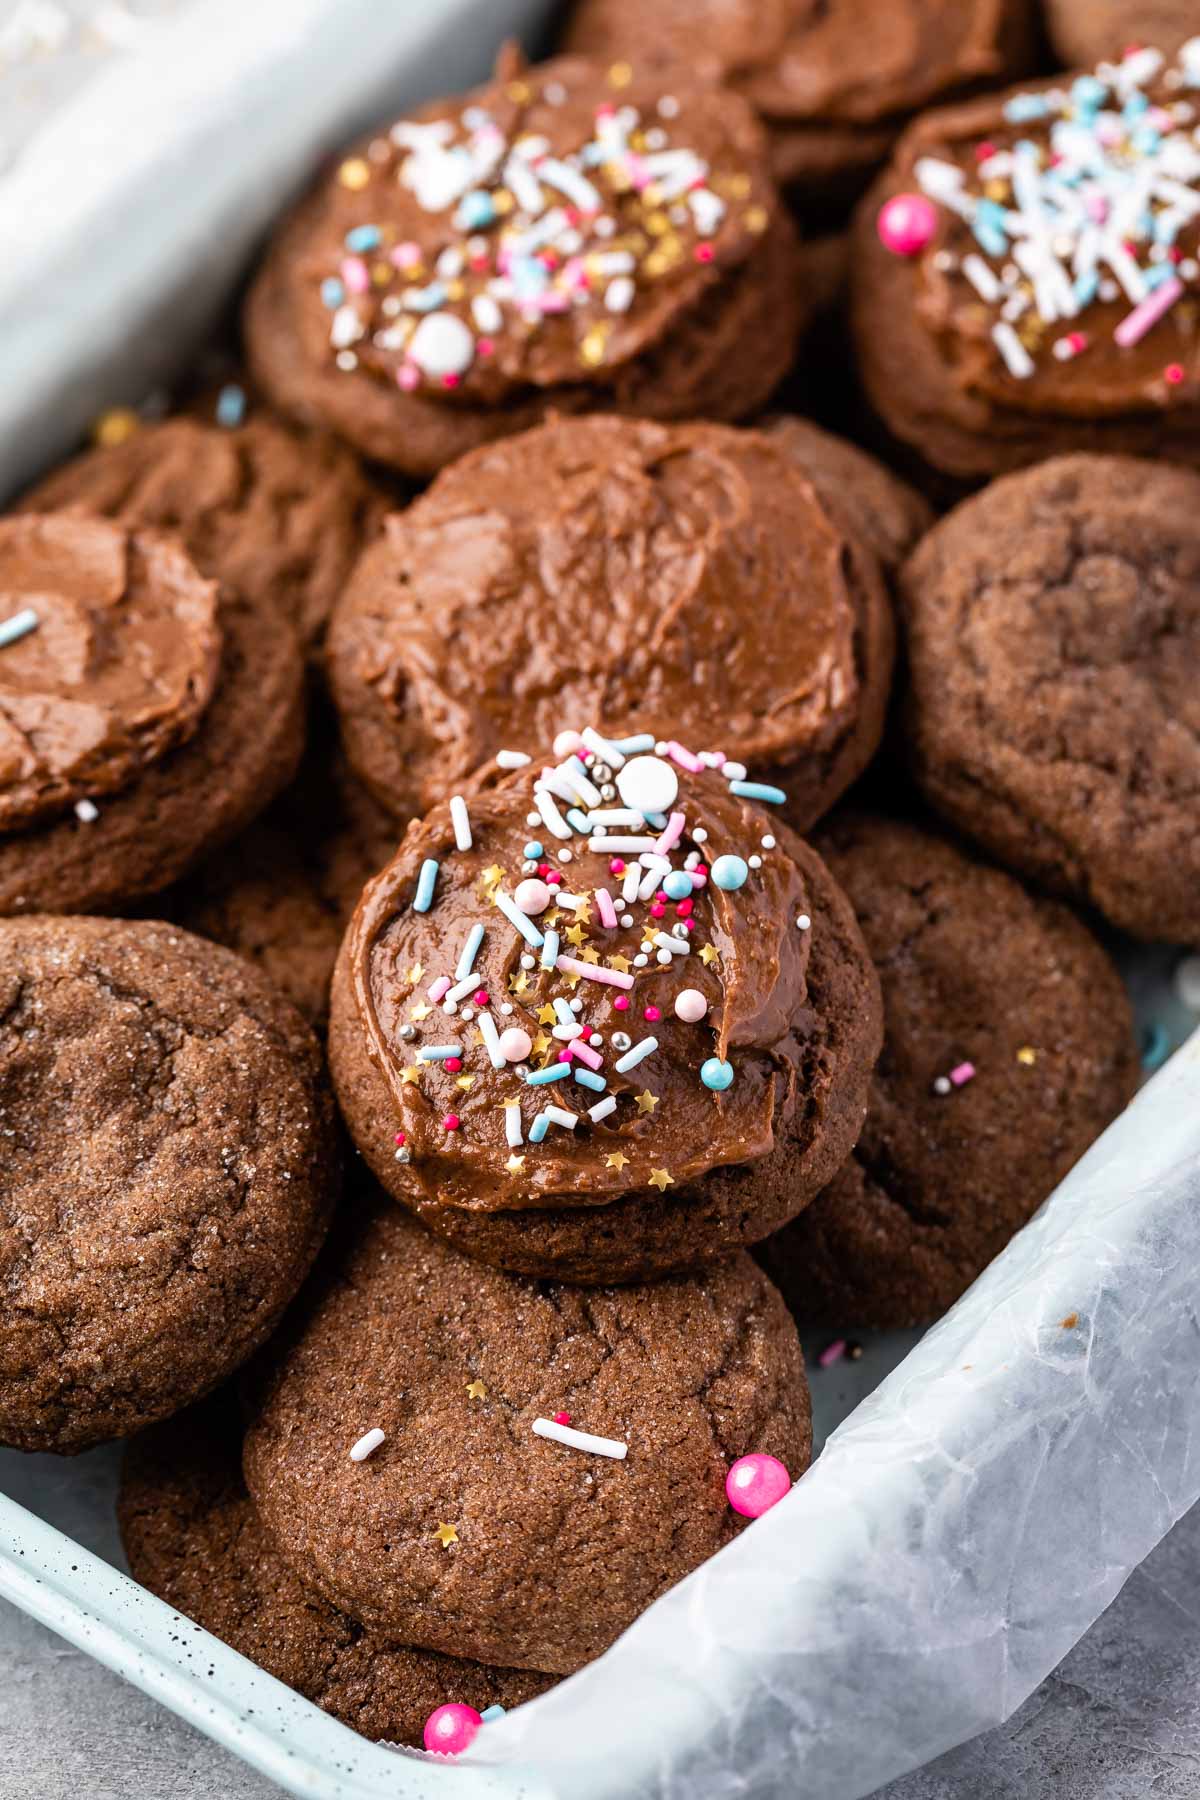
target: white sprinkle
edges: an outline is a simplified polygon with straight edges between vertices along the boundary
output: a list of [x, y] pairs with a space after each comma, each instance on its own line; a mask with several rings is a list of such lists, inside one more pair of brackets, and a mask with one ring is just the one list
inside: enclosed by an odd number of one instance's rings
[[95, 823], [99, 817], [99, 811], [91, 800], [85, 798], [77, 802], [74, 809], [77, 819], [86, 824]]
[[543, 1116], [548, 1120], [566, 1129], [573, 1130], [578, 1122], [577, 1115], [557, 1106], [551, 1105], [543, 1108]]
[[648, 1036], [634, 1046], [615, 1063], [616, 1073], [627, 1073], [651, 1055], [658, 1047], [658, 1040], [652, 1036]]
[[589, 848], [597, 853], [618, 854], [636, 854], [646, 851], [653, 851], [658, 838], [647, 836], [607, 836], [595, 832], [589, 839]]
[[10, 645], [37, 628], [40, 622], [38, 614], [31, 608], [25, 608], [0, 622], [0, 648]]
[[496, 761], [499, 767], [508, 770], [515, 770], [527, 766], [531, 760], [530, 756], [524, 752], [502, 749], [497, 753]]
[[701, 826], [694, 829], [691, 834], [694, 842], [699, 843], [703, 843], [707, 841], [708, 837], [708, 833], [706, 829]]
[[1011, 325], [1002, 319], [994, 325], [991, 336], [1010, 374], [1016, 379], [1029, 379], [1035, 372], [1035, 364]]
[[1182, 959], [1176, 968], [1174, 978], [1176, 989], [1184, 1005], [1194, 1011], [1200, 1011], [1200, 955], [1191, 955]]
[[572, 834], [570, 826], [565, 822], [549, 792], [543, 786], [535, 789], [535, 800], [541, 820], [554, 836], [560, 839], [569, 839]]
[[355, 1443], [350, 1451], [350, 1460], [356, 1463], [364, 1462], [385, 1440], [385, 1432], [379, 1428], [372, 1428]]
[[797, 918], [796, 923], [797, 927], [803, 931], [808, 931], [811, 927], [811, 919], [809, 915], [801, 913]]
[[499, 1036], [490, 1012], [484, 1010], [477, 1015], [477, 1022], [491, 1066], [495, 1069], [503, 1069], [506, 1065], [506, 1060], [499, 1046]]
[[504, 1106], [505, 1118], [506, 1140], [510, 1147], [519, 1146], [523, 1141], [522, 1118], [519, 1103], [515, 1101], [507, 1101]]
[[468, 811], [465, 800], [462, 795], [455, 794], [450, 800], [450, 814], [455, 836], [456, 848], [462, 852], [472, 849], [473, 841]]
[[617, 1109], [617, 1099], [613, 1096], [607, 1096], [593, 1107], [588, 1110], [588, 1118], [595, 1123], [599, 1123]]
[[619, 314], [627, 312], [633, 303], [636, 291], [634, 282], [627, 276], [618, 276], [610, 282], [605, 292], [605, 306], [608, 311]]
[[537, 1418], [532, 1423], [532, 1429], [535, 1435], [576, 1449], [616, 1460], [625, 1460], [629, 1447], [624, 1441], [606, 1438], [582, 1432], [544, 1418]]
[[659, 932], [654, 935], [653, 942], [656, 947], [677, 956], [685, 956], [689, 954], [689, 943], [686, 938], [671, 936]]
[[588, 727], [584, 729], [581, 735], [586, 746], [599, 756], [615, 770], [620, 769], [625, 761], [625, 756], [616, 743], [607, 740], [592, 728]]

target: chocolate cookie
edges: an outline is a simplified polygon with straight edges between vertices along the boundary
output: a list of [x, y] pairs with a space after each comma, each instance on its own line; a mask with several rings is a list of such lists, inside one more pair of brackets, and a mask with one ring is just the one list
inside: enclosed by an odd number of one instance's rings
[[775, 445], [787, 454], [811, 483], [823, 508], [833, 518], [842, 520], [847, 534], [868, 549], [885, 569], [891, 571], [904, 561], [936, 517], [927, 500], [883, 463], [853, 443], [824, 430], [808, 420], [790, 416], [776, 416], [764, 420], [762, 429]]
[[916, 778], [935, 806], [1004, 862], [1060, 894], [1086, 901], [1135, 937], [1200, 942], [1200, 847], [1195, 828], [1200, 771], [1200, 477], [1189, 471], [1125, 459], [1078, 456], [1055, 461], [998, 482], [951, 513], [925, 538], [903, 573], [911, 680], [909, 727]]
[[249, 362], [264, 391], [293, 416], [330, 426], [365, 453], [416, 476], [428, 476], [480, 444], [527, 429], [551, 412], [615, 411], [662, 418], [749, 416], [764, 403], [790, 364], [803, 313], [795, 237], [770, 179], [765, 138], [748, 105], [732, 94], [676, 81], [669, 95], [655, 78], [566, 58], [528, 70], [512, 67], [470, 95], [437, 102], [350, 150], [283, 225], [249, 298], [245, 323]]
[[1200, 160], [1192, 141], [1195, 73], [1148, 50], [1082, 76], [930, 113], [906, 133], [886, 174], [862, 203], [855, 224], [853, 324], [865, 393], [890, 431], [935, 469], [968, 484], [1071, 450], [1136, 453], [1200, 462]]
[[293, 635], [264, 596], [253, 602], [202, 577], [176, 538], [67, 512], [0, 519], [0, 913], [106, 910], [159, 891], [256, 815], [290, 777], [300, 753], [303, 725], [302, 663]]
[[1170, 54], [1196, 35], [1200, 22], [1193, 0], [1046, 0], [1046, 22], [1054, 47], [1067, 66], [1087, 66], [1106, 57], [1118, 58], [1132, 45], [1153, 45]]
[[762, 1247], [759, 1255], [801, 1321], [842, 1327], [916, 1327], [944, 1313], [1033, 1213], [1136, 1090], [1138, 1059], [1129, 1004], [1116, 971], [1100, 946], [1065, 907], [1027, 895], [1016, 882], [926, 831], [893, 821], [850, 815], [831, 822], [817, 840], [823, 855], [850, 898], [882, 981], [885, 1025], [884, 1049], [872, 1080], [866, 1123], [852, 1157], [811, 1207]]
[[775, 174], [806, 216], [824, 216], [849, 199], [885, 157], [904, 120], [923, 107], [978, 85], [1013, 79], [1029, 66], [1032, 42], [1031, 9], [1026, 0], [767, 0], [663, 0], [651, 9], [629, 0], [577, 0], [566, 35], [566, 46], [603, 62], [618, 58], [687, 72], [688, 78], [727, 84], [751, 103], [768, 128]]
[[425, 1721], [438, 1706], [455, 1701], [482, 1711], [495, 1704], [509, 1710], [553, 1685], [552, 1678], [531, 1672], [497, 1668], [402, 1646], [371, 1633], [306, 1590], [274, 1547], [259, 1521], [241, 1478], [239, 1437], [223, 1406], [209, 1403], [138, 1436], [125, 1455], [118, 1509], [122, 1540], [133, 1577], [174, 1608], [348, 1726], [371, 1739], [420, 1747]]
[[380, 801], [406, 819], [442, 798], [504, 750], [549, 745], [565, 709], [617, 729], [636, 712], [640, 729], [688, 736], [777, 773], [788, 792], [788, 820], [803, 831], [824, 813], [871, 759], [882, 729], [893, 661], [892, 609], [875, 559], [825, 505], [785, 444], [728, 426], [594, 418], [556, 422], [462, 460], [406, 511], [388, 519], [383, 537], [363, 557], [331, 624], [328, 668], [349, 758]]
[[[652, 736], [615, 745], [567, 734], [557, 769], [517, 776], [458, 811], [442, 806], [410, 828], [393, 863], [367, 888], [343, 945], [333, 986], [329, 1053], [343, 1111], [354, 1140], [383, 1185], [432, 1229], [486, 1262], [588, 1283], [635, 1279], [702, 1262], [765, 1235], [801, 1209], [843, 1163], [858, 1134], [881, 1026], [877, 984], [848, 905], [816, 855], [752, 801], [758, 787], [725, 775], [673, 744], [678, 763], [654, 754]], [[614, 773], [616, 808], [602, 797]]]
[[95, 448], [57, 470], [24, 499], [23, 510], [49, 512], [73, 506], [136, 526], [152, 526], [179, 534], [201, 572], [238, 590], [250, 604], [270, 600], [293, 624], [307, 650], [319, 648], [333, 602], [382, 517], [383, 499], [365, 478], [354, 456], [325, 433], [298, 430], [263, 413], [232, 429], [208, 427], [186, 417], [144, 426], [120, 444]]
[[218, 1384], [266, 1338], [302, 1280], [322, 1239], [337, 1178], [332, 1111], [315, 1042], [293, 1010], [237, 957], [163, 923], [33, 918], [0, 922], [0, 1134], [4, 1141], [4, 1179], [0, 1187], [0, 1441], [21, 1449], [74, 1452], [163, 1418]]
[[[243, 1450], [246, 1484], [279, 1550], [306, 1583], [369, 1627], [450, 1654], [567, 1674], [601, 1653], [652, 1601], [734, 1537], [742, 1523], [723, 1491], [729, 1463], [755, 1450], [779, 1457], [795, 1480], [807, 1465], [811, 1442], [809, 1397], [798, 1339], [779, 1295], [745, 1255], [720, 1262], [699, 1276], [617, 1291], [586, 1291], [521, 1279], [483, 1268], [430, 1237], [393, 1207], [382, 1206], [317, 1305], [302, 1334], [270, 1366]], [[543, 1438], [534, 1426], [565, 1412], [571, 1429], [608, 1441], [608, 1453]], [[365, 1462], [352, 1461], [350, 1448], [369, 1430], [385, 1434]]]

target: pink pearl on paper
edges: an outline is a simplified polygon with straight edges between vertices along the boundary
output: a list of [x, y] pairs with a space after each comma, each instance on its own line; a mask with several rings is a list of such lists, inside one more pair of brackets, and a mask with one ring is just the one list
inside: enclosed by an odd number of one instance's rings
[[467, 1749], [482, 1726], [482, 1717], [476, 1709], [461, 1703], [449, 1703], [436, 1708], [424, 1725], [423, 1739], [426, 1750], [443, 1755], [457, 1756]]
[[729, 1469], [726, 1480], [726, 1494], [732, 1508], [741, 1515], [757, 1519], [784, 1497], [792, 1485], [787, 1469], [777, 1458], [765, 1453], [752, 1453], [737, 1460]]
[[885, 248], [897, 256], [910, 257], [918, 255], [933, 239], [937, 226], [936, 208], [928, 198], [919, 194], [900, 194], [891, 199], [881, 208], [877, 222], [878, 235]]

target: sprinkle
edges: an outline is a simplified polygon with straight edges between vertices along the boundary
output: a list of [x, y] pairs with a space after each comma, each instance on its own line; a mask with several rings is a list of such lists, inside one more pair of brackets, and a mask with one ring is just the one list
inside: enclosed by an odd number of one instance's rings
[[506, 1067], [506, 1059], [500, 1047], [500, 1040], [495, 1023], [489, 1011], [481, 1011], [478, 1016], [478, 1026], [490, 1064], [495, 1069]]
[[560, 839], [569, 839], [572, 834], [570, 827], [563, 818], [547, 789], [540, 785], [535, 791], [535, 804], [543, 822], [553, 835]]
[[614, 1096], [610, 1096], [588, 1110], [588, 1117], [594, 1123], [600, 1123], [617, 1109], [617, 1101]]
[[835, 1339], [818, 1356], [818, 1366], [823, 1369], [830, 1367], [840, 1361], [846, 1353], [847, 1346], [845, 1339]]
[[666, 827], [654, 845], [654, 853], [659, 856], [665, 856], [676, 847], [681, 838], [686, 821], [685, 814], [677, 811], [670, 814]]
[[543, 936], [531, 920], [502, 888], [497, 888], [492, 897], [495, 905], [533, 948], [540, 948], [543, 943]]
[[666, 1186], [675, 1185], [674, 1179], [665, 1168], [657, 1169], [652, 1168], [648, 1177], [649, 1185], [657, 1188], [660, 1193], [665, 1192]]
[[1036, 365], [1010, 323], [1002, 320], [993, 325], [992, 338], [1003, 359], [1010, 374], [1017, 379], [1029, 379], [1035, 372]]
[[502, 749], [497, 753], [496, 760], [498, 766], [506, 770], [516, 770], [527, 766], [532, 758], [524, 752]]
[[385, 1432], [379, 1428], [372, 1428], [357, 1441], [350, 1450], [350, 1460], [356, 1463], [360, 1463], [366, 1460], [385, 1440]]
[[7, 647], [33, 631], [40, 625], [39, 615], [31, 608], [24, 608], [0, 622], [0, 648]]
[[973, 1064], [965, 1060], [950, 1071], [949, 1079], [954, 1087], [961, 1087], [970, 1082], [976, 1076], [976, 1070]]
[[593, 833], [590, 839], [589, 847], [596, 852], [609, 855], [619, 852], [626, 855], [633, 855], [645, 852], [653, 852], [658, 839], [647, 836], [608, 836], [601, 833]]
[[449, 976], [441, 975], [427, 989], [428, 998], [436, 1004], [441, 1001], [450, 989], [451, 984]]
[[701, 1081], [705, 1087], [715, 1092], [725, 1091], [733, 1084], [734, 1072], [730, 1063], [714, 1056], [703, 1063], [700, 1072]]
[[476, 1378], [466, 1385], [465, 1391], [469, 1399], [486, 1399], [488, 1395], [488, 1388], [482, 1379]]
[[[480, 1715], [480, 1723], [489, 1723], [506, 1715], [506, 1709], [498, 1703], [494, 1703], [482, 1711]], [[549, 97], [549, 89], [547, 89], [547, 97]]]
[[605, 1079], [588, 1068], [574, 1068], [573, 1077], [576, 1083], [595, 1092], [604, 1092], [608, 1086]]
[[551, 1419], [537, 1418], [532, 1423], [532, 1430], [535, 1435], [569, 1447], [615, 1460], [625, 1460], [629, 1446], [623, 1441], [581, 1432]]
[[456, 1006], [476, 985], [478, 979], [474, 973], [469, 973], [465, 978], [452, 987], [444, 997], [445, 1004], [447, 1009], [452, 1005]]
[[460, 1047], [457, 1043], [448, 1045], [420, 1047], [417, 1051], [417, 1062], [423, 1062], [446, 1061], [459, 1055]]
[[453, 1132], [458, 1130], [461, 1122], [459, 1116], [453, 1113], [449, 1113], [444, 1117], [442, 1122], [444, 1129], [448, 1132]]
[[455, 972], [455, 980], [463, 980], [471, 974], [480, 948], [483, 942], [485, 933], [484, 926], [477, 922], [472, 927], [458, 961]]
[[548, 1121], [566, 1129], [573, 1130], [578, 1122], [578, 1116], [558, 1106], [549, 1106], [544, 1109], [543, 1115]]
[[439, 863], [433, 859], [426, 859], [422, 864], [419, 874], [416, 892], [412, 905], [415, 912], [422, 913], [428, 912], [432, 904], [439, 867]]
[[784, 804], [787, 797], [785, 791], [773, 785], [749, 781], [742, 779], [735, 779], [730, 782], [730, 790], [739, 797], [771, 804]]
[[607, 929], [617, 928], [618, 918], [611, 896], [605, 888], [597, 888], [595, 892], [595, 898], [602, 925]]
[[621, 769], [625, 761], [626, 745], [606, 739], [589, 726], [580, 734], [584, 745], [615, 770]]
[[443, 1548], [447, 1549], [453, 1544], [459, 1541], [457, 1532], [454, 1526], [440, 1520], [433, 1534], [437, 1537]]
[[651, 1035], [638, 1043], [615, 1063], [616, 1073], [625, 1074], [645, 1060], [658, 1048], [658, 1040]]
[[353, 191], [359, 191], [367, 185], [370, 179], [370, 167], [362, 158], [351, 158], [341, 164], [338, 173], [339, 183]]
[[673, 956], [687, 956], [690, 952], [690, 947], [687, 940], [671, 936], [661, 932], [656, 932], [652, 941], [657, 948]]
[[1125, 317], [1114, 331], [1114, 341], [1122, 348], [1132, 348], [1164, 316], [1184, 293], [1183, 283], [1173, 276], [1163, 282]]
[[541, 1144], [547, 1135], [549, 1127], [549, 1120], [547, 1115], [544, 1111], [534, 1119], [529, 1132], [529, 1141], [533, 1144]]
[[77, 818], [80, 822], [87, 824], [95, 823], [99, 818], [99, 810], [90, 799], [85, 798], [80, 800], [75, 804], [74, 811]]
[[542, 948], [541, 964], [543, 968], [552, 969], [556, 966], [559, 952], [560, 938], [558, 932], [552, 929], [547, 929]]
[[571, 1073], [569, 1065], [565, 1063], [554, 1063], [543, 1069], [529, 1072], [525, 1078], [528, 1085], [533, 1086], [541, 1086], [567, 1079]]
[[472, 849], [473, 840], [468, 812], [465, 800], [461, 795], [454, 795], [450, 801], [450, 814], [455, 836], [456, 848], [462, 852]]
[[699, 757], [675, 741], [668, 741], [666, 745], [666, 753], [673, 761], [690, 773], [701, 773], [705, 766]]
[[809, 915], [803, 913], [797, 916], [796, 923], [797, 928], [803, 931], [808, 931], [811, 927], [811, 919]]
[[217, 399], [215, 410], [216, 423], [222, 428], [233, 429], [241, 425], [245, 417], [247, 406], [247, 398], [244, 390], [236, 384], [227, 384], [220, 389]]
[[595, 1071], [603, 1068], [603, 1060], [599, 1053], [579, 1038], [575, 1038], [569, 1045], [569, 1052], [572, 1057], [582, 1061]]
[[559, 971], [603, 984], [628, 989], [633, 987], [634, 983], [633, 977], [620, 971], [587, 963], [570, 957], [559, 957], [557, 967]]
[[1016, 1051], [1016, 1060], [1024, 1066], [1032, 1066], [1036, 1064], [1037, 1056], [1036, 1050], [1030, 1046], [1023, 1046]]
[[510, 1147], [519, 1146], [523, 1141], [522, 1119], [519, 1102], [514, 1100], [505, 1102], [504, 1106], [505, 1118], [506, 1140]]
[[113, 408], [101, 414], [92, 427], [92, 440], [100, 446], [111, 447], [127, 441], [138, 432], [142, 422], [137, 413], [127, 408]]

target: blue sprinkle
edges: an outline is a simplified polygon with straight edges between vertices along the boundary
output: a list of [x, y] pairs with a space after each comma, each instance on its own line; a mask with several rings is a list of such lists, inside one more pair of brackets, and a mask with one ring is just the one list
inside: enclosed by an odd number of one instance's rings
[[647, 812], [642, 814], [647, 825], [656, 830], [661, 831], [665, 829], [668, 822], [667, 815], [660, 812]]
[[537, 1071], [530, 1072], [526, 1079], [528, 1085], [535, 1086], [541, 1086], [567, 1079], [572, 1072], [569, 1063], [561, 1062]]
[[1171, 1039], [1165, 1028], [1160, 1024], [1154, 1024], [1144, 1033], [1142, 1049], [1142, 1068], [1148, 1072], [1154, 1072], [1166, 1062], [1171, 1050]]
[[378, 227], [370, 224], [356, 227], [345, 234], [345, 247], [353, 252], [368, 252], [379, 247], [381, 240], [381, 234]]
[[678, 870], [673, 870], [664, 877], [663, 889], [669, 899], [678, 901], [688, 897], [693, 893], [693, 886], [691, 877], [686, 871]]
[[620, 751], [626, 756], [653, 750], [655, 746], [656, 740], [652, 734], [639, 734], [628, 738], [611, 740]]
[[470, 231], [478, 230], [491, 224], [496, 217], [495, 206], [491, 195], [484, 190], [477, 189], [466, 193], [460, 203], [458, 222], [461, 228]]
[[447, 1045], [421, 1047], [416, 1053], [418, 1062], [444, 1061], [461, 1055], [461, 1045], [454, 1043]]
[[493, 896], [494, 902], [498, 908], [533, 948], [540, 948], [543, 942], [542, 934], [527, 915], [520, 910], [513, 899], [499, 888]]
[[590, 823], [584, 814], [576, 807], [567, 808], [565, 816], [568, 822], [578, 834], [588, 835], [592, 828]]
[[523, 852], [524, 859], [536, 861], [544, 857], [544, 848], [541, 842], [534, 839], [525, 844]]
[[321, 300], [326, 307], [333, 310], [340, 306], [345, 299], [345, 289], [342, 282], [335, 277], [330, 277], [322, 281], [320, 289]]
[[1142, 271], [1145, 284], [1148, 290], [1152, 291], [1174, 276], [1175, 272], [1173, 264], [1165, 260], [1158, 263], [1152, 264]]
[[458, 961], [455, 972], [455, 981], [463, 981], [471, 974], [485, 934], [483, 924], [476, 922], [472, 927]]
[[24, 608], [0, 622], [0, 648], [14, 643], [37, 628], [40, 622], [38, 614], [31, 608]]
[[985, 198], [978, 201], [972, 224], [973, 233], [983, 249], [991, 256], [1003, 257], [1008, 251], [1007, 219], [1004, 209], [996, 202]]
[[433, 859], [426, 859], [423, 863], [419, 874], [416, 892], [413, 902], [413, 910], [419, 913], [428, 912], [432, 904], [439, 867], [439, 863]]
[[480, 1715], [481, 1721], [485, 1723], [493, 1721], [505, 1715], [506, 1709], [498, 1703], [490, 1706], [483, 1710]]
[[420, 313], [434, 312], [445, 304], [447, 297], [446, 288], [439, 283], [432, 283], [421, 289], [410, 288], [405, 295], [405, 308]]
[[1080, 310], [1085, 309], [1096, 296], [1099, 287], [1100, 277], [1098, 269], [1094, 268], [1077, 276], [1072, 289], [1074, 298]]
[[556, 965], [559, 952], [560, 940], [559, 934], [552, 929], [547, 929], [542, 950], [541, 964], [543, 968], [553, 969]]
[[1018, 124], [1045, 117], [1049, 109], [1047, 101], [1044, 96], [1032, 93], [1022, 93], [1015, 96], [1004, 105], [1004, 117], [1011, 123]]
[[535, 299], [545, 292], [550, 283], [550, 275], [544, 264], [538, 259], [526, 256], [514, 258], [510, 273], [515, 295], [519, 299]]
[[700, 1074], [703, 1085], [710, 1090], [718, 1092], [728, 1089], [732, 1084], [734, 1077], [732, 1066], [719, 1058], [714, 1057], [706, 1060], [701, 1067]]
[[539, 1144], [546, 1138], [550, 1122], [543, 1112], [535, 1118], [529, 1130], [528, 1139], [530, 1143]]
[[243, 422], [246, 412], [247, 402], [244, 390], [236, 384], [229, 384], [221, 388], [216, 402], [215, 417], [218, 425], [227, 429], [235, 428]]
[[730, 783], [730, 791], [740, 797], [772, 804], [784, 804], [787, 797], [785, 791], [773, 785], [747, 781], [736, 780]]
[[573, 1071], [574, 1079], [577, 1083], [596, 1092], [606, 1092], [607, 1082], [602, 1076], [585, 1067], [576, 1066]]
[[1072, 103], [1077, 109], [1086, 113], [1093, 113], [1103, 105], [1108, 93], [1107, 87], [1094, 76], [1085, 75], [1080, 77], [1073, 83], [1070, 91]]
[[1142, 116], [1149, 110], [1150, 102], [1148, 96], [1140, 90], [1134, 90], [1129, 95], [1124, 105], [1123, 116], [1127, 121], [1132, 121]]

